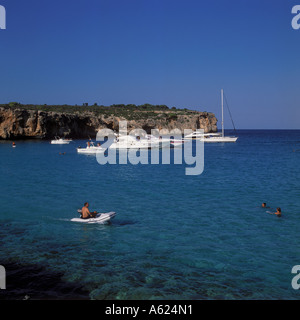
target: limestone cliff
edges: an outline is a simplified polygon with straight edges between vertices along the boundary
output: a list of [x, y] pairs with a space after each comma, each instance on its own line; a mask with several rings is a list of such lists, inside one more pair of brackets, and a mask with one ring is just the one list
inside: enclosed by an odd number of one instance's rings
[[183, 111], [179, 109], [173, 110], [167, 110], [151, 112], [151, 116], [146, 112], [140, 111], [133, 117], [126, 117], [116, 114], [96, 114], [92, 112], [72, 113], [65, 113], [47, 112], [39, 110], [29, 110], [18, 108], [0, 107], [0, 139], [26, 139], [31, 138], [46, 139], [50, 139], [57, 135], [73, 138], [94, 138], [98, 130], [104, 128], [110, 128], [118, 131], [118, 124], [120, 120], [128, 120], [128, 131], [137, 128], [141, 128], [150, 133], [151, 129], [155, 128], [161, 130], [163, 129], [170, 130], [177, 128], [183, 132], [184, 129], [190, 129], [194, 130], [198, 128], [202, 129], [206, 132], [217, 132], [217, 120], [214, 113], [193, 111], [187, 110]]

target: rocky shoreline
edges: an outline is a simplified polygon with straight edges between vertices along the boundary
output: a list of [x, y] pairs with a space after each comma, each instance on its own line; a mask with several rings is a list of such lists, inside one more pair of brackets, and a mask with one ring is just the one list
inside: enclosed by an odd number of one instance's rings
[[213, 132], [217, 132], [217, 119], [213, 113], [187, 110], [184, 111], [180, 109], [172, 110], [171, 109], [151, 112], [151, 116], [146, 111], [134, 111], [135, 118], [130, 119], [120, 115], [116, 111], [110, 114], [104, 113], [103, 114], [86, 111], [79, 113], [70, 113], [47, 112], [40, 110], [27, 110], [23, 108], [0, 107], [0, 139], [5, 140], [28, 139], [51, 139], [57, 136], [67, 137], [75, 139], [84, 139], [89, 137], [94, 138], [99, 129], [107, 128], [118, 131], [119, 121], [123, 120], [127, 120], [128, 124], [128, 132], [133, 129], [140, 128], [144, 129], [147, 133], [151, 133], [151, 129], [159, 129], [161, 132], [175, 129], [179, 129], [183, 132], [184, 129], [204, 129], [204, 133]]

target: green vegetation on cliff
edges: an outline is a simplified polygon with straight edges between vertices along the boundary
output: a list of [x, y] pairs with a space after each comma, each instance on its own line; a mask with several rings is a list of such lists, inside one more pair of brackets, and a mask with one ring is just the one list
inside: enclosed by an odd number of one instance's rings
[[115, 104], [108, 106], [99, 105], [95, 104], [90, 106], [86, 103], [80, 106], [78, 105], [46, 105], [48, 104], [40, 105], [26, 104], [26, 105], [15, 102], [11, 102], [7, 104], [0, 104], [0, 107], [12, 109], [31, 110], [47, 112], [61, 113], [68, 114], [79, 114], [92, 113], [96, 116], [101, 116], [108, 117], [112, 116], [125, 118], [128, 120], [138, 120], [152, 118], [159, 118], [164, 117], [176, 119], [178, 115], [186, 115], [197, 112], [196, 111], [188, 110], [187, 108], [183, 109], [178, 109], [174, 107], [170, 108], [165, 105], [159, 105], [145, 104], [141, 105], [129, 104]]

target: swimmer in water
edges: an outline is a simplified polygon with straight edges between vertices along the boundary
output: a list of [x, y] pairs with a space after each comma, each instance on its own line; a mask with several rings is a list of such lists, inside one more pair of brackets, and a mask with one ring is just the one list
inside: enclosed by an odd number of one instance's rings
[[281, 217], [281, 209], [282, 208], [278, 207], [276, 212], [274, 213], [270, 212], [270, 214], [274, 214], [278, 216], [276, 217]]
[[267, 206], [265, 202], [263, 204], [262, 202], [261, 208], [269, 208], [271, 207]]

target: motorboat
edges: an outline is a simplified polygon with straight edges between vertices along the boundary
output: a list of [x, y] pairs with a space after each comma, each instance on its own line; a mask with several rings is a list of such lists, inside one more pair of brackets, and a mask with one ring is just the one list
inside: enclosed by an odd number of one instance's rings
[[51, 144], [69, 144], [72, 140], [73, 139], [69, 139], [61, 138], [57, 136], [56, 136], [54, 140], [51, 140]]
[[169, 146], [174, 147], [181, 146], [184, 142], [184, 140], [180, 139], [176, 139], [169, 137], [159, 136], [159, 137], [152, 135], [147, 135], [147, 139], [153, 142], [154, 142], [154, 146], [156, 143], [161, 143], [161, 147], [167, 147]]
[[125, 136], [118, 136], [110, 147], [110, 148], [123, 149], [145, 149], [160, 148], [175, 147], [183, 144], [184, 142], [182, 139], [178, 140], [168, 137], [152, 135], [153, 134], [147, 134], [143, 136], [135, 136], [131, 135]]
[[137, 135], [138, 136], [130, 135], [120, 135], [115, 138], [113, 143], [109, 146], [109, 149], [142, 149], [161, 148], [166, 147], [170, 145], [170, 140], [168, 139], [164, 139], [160, 137], [157, 137], [153, 135], [147, 135], [143, 136]]
[[87, 141], [87, 146], [84, 148], [80, 147], [80, 145], [77, 149], [78, 154], [79, 153], [86, 154], [95, 154], [99, 152], [103, 153], [105, 150], [105, 148], [102, 148], [100, 144], [100, 143], [96, 145], [91, 141], [89, 141], [88, 143]]
[[[71, 220], [72, 222], [89, 223], [95, 223], [102, 224], [107, 223], [116, 216], [116, 212], [112, 212], [103, 213], [99, 213], [93, 218], [84, 219], [80, 217], [81, 218], [72, 218]], [[81, 216], [81, 212], [82, 213], [80, 209], [78, 209], [77, 211]]]

